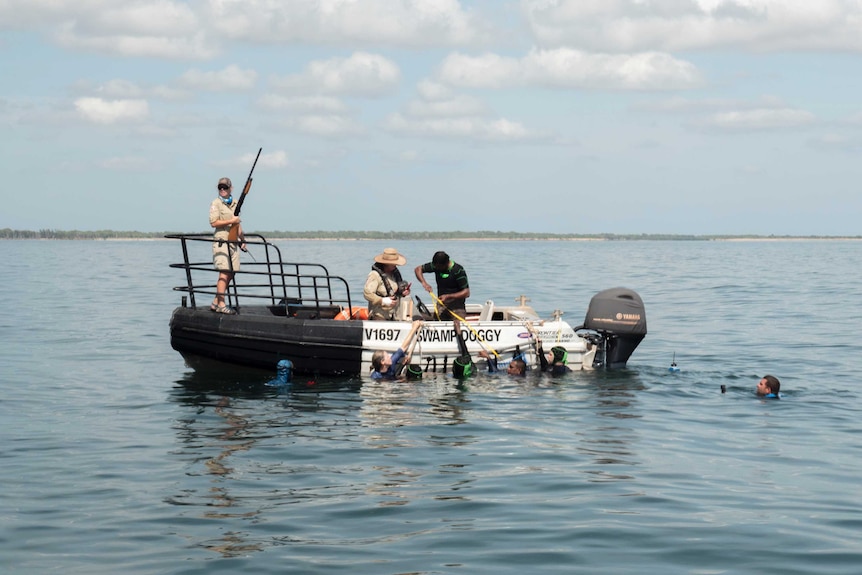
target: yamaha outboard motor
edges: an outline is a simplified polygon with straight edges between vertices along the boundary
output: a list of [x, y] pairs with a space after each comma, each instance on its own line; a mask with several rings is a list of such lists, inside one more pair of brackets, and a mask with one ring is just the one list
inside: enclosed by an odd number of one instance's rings
[[582, 329], [592, 330], [598, 334], [598, 338], [587, 338], [600, 346], [594, 361], [594, 367], [604, 366], [612, 368], [625, 366], [629, 358], [646, 334], [647, 330], [645, 310], [641, 297], [633, 290], [619, 287], [601, 291], [591, 299]]

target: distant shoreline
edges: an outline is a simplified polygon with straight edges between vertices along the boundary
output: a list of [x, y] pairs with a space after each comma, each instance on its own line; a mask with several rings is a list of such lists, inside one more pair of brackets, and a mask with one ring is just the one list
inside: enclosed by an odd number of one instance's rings
[[[385, 240], [400, 241], [432, 240], [441, 241], [636, 241], [640, 240], [663, 241], [752, 241], [767, 242], [808, 240], [835, 241], [862, 240], [862, 236], [720, 235], [654, 234], [566, 234], [478, 231], [429, 232], [323, 231], [318, 230], [306, 232], [267, 231], [254, 233], [270, 240], [289, 241], [381, 241]], [[104, 230], [92, 231], [70, 230], [14, 230], [7, 228], [0, 230], [0, 239], [122, 241], [159, 241], [167, 239], [165, 235], [178, 232], [145, 232]], [[210, 235], [211, 231], [200, 231], [188, 235]]]

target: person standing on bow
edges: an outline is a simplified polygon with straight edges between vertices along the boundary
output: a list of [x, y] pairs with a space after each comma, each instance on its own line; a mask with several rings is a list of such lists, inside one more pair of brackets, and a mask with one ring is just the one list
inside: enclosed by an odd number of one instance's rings
[[442, 320], [451, 319], [455, 320], [455, 329], [459, 332], [459, 324], [453, 314], [456, 314], [463, 318], [466, 314], [466, 300], [470, 295], [469, 283], [465, 269], [459, 264], [450, 260], [449, 254], [439, 251], [434, 254], [432, 261], [416, 267], [414, 271], [416, 276], [426, 291], [432, 292], [431, 286], [425, 281], [424, 273], [435, 273], [437, 289], [437, 297], [446, 308], [437, 310], [438, 319]]
[[229, 284], [240, 265], [239, 251], [236, 245], [228, 244], [229, 232], [232, 226], [240, 226], [238, 230], [238, 238], [241, 243], [239, 249], [245, 250], [245, 238], [240, 223], [240, 218], [234, 214], [238, 203], [232, 199], [232, 184], [230, 178], [224, 177], [219, 180], [217, 185], [218, 197], [211, 202], [209, 213], [209, 221], [214, 230], [213, 245], [213, 262], [215, 267], [219, 272], [216, 288], [216, 295], [210, 307], [210, 311], [226, 314], [235, 314], [236, 310], [226, 305], [225, 296]]
[[369, 319], [374, 320], [405, 320], [412, 319], [412, 303], [409, 299], [411, 284], [403, 281], [397, 266], [406, 264], [406, 258], [394, 248], [387, 248], [374, 258], [374, 263], [367, 277], [364, 289], [364, 297], [368, 301]]

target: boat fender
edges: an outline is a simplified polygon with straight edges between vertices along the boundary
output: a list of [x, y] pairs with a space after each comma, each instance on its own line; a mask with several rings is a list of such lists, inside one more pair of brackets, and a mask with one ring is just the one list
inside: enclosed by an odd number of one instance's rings
[[336, 320], [368, 320], [368, 309], [363, 307], [352, 307], [350, 308], [344, 308], [333, 318]]

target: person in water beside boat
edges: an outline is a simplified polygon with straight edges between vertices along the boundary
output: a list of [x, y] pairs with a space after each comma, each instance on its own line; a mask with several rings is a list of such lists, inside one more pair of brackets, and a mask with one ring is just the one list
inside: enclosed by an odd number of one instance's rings
[[572, 370], [567, 364], [568, 356], [567, 350], [561, 346], [553, 346], [549, 352], [544, 351], [541, 340], [537, 340], [538, 354], [540, 365], [540, 371], [547, 372], [554, 374], [563, 374]]
[[486, 350], [482, 350], [477, 354], [481, 357], [487, 360], [489, 373], [499, 372], [501, 365], [506, 365], [506, 371], [508, 375], [522, 376], [526, 375], [526, 362], [520, 357], [515, 357], [509, 360], [499, 361], [496, 356], [489, 354]]
[[[500, 369], [499, 363], [506, 365], [506, 372], [508, 375], [521, 376], [526, 376], [526, 364], [524, 360], [519, 358], [515, 358], [498, 363], [497, 358], [484, 350], [481, 350], [478, 355], [487, 360], [488, 373], [497, 373]], [[473, 375], [475, 371], [475, 365], [469, 354], [462, 354], [453, 360], [453, 376], [458, 379], [465, 379]]]
[[780, 392], [780, 381], [774, 375], [764, 375], [757, 384], [756, 391], [757, 395], [763, 398], [769, 398], [780, 399], [779, 390]]
[[364, 289], [364, 296], [368, 303], [369, 320], [408, 320], [412, 318], [412, 301], [409, 299], [411, 284], [403, 281], [398, 266], [406, 264], [406, 258], [393, 248], [386, 248], [382, 253], [375, 256], [373, 265], [367, 277]]
[[466, 314], [466, 300], [470, 295], [469, 283], [465, 269], [459, 264], [451, 260], [447, 252], [439, 251], [434, 254], [432, 261], [416, 267], [414, 271], [416, 277], [427, 292], [432, 293], [432, 288], [425, 280], [424, 273], [434, 273], [437, 287], [437, 298], [443, 305], [443, 310], [436, 306], [437, 319], [444, 320], [452, 319], [456, 333], [460, 334], [460, 324], [455, 315], [464, 318]]
[[398, 350], [391, 354], [382, 350], [375, 351], [372, 356], [371, 361], [372, 370], [371, 375], [372, 379], [382, 379], [395, 380], [399, 375], [401, 370], [410, 360], [410, 355], [407, 350], [412, 348], [411, 344], [424, 322], [416, 319], [413, 323], [411, 328]]
[[[487, 362], [488, 373], [493, 373], [498, 372], [500, 368], [500, 364], [506, 365], [506, 370], [508, 375], [522, 376], [526, 374], [526, 363], [521, 357], [516, 355], [511, 359], [500, 362], [496, 353], [489, 353], [485, 348], [479, 351], [478, 356], [485, 359]], [[465, 379], [471, 376], [475, 371], [475, 366], [464, 339], [459, 337], [457, 340], [460, 355], [453, 362], [453, 376], [459, 379]]]
[[236, 310], [226, 305], [225, 296], [229, 284], [240, 265], [239, 251], [236, 245], [228, 244], [229, 232], [232, 226], [240, 226], [238, 230], [238, 237], [241, 243], [239, 248], [245, 252], [245, 237], [241, 227], [240, 218], [234, 213], [238, 204], [232, 197], [232, 182], [228, 177], [219, 178], [217, 186], [219, 196], [211, 202], [209, 213], [209, 223], [214, 229], [214, 234], [212, 247], [214, 266], [219, 272], [216, 288], [216, 295], [210, 307], [211, 311], [226, 314], [235, 314]]
[[277, 364], [277, 373], [276, 378], [268, 381], [265, 385], [273, 387], [290, 388], [292, 383], [293, 363], [287, 359], [282, 359]]

